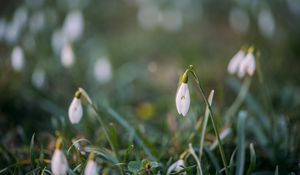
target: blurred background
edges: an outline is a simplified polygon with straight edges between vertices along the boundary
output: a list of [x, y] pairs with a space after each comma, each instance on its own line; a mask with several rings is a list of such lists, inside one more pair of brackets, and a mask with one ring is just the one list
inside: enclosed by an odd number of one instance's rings
[[[145, 133], [150, 132], [150, 142], [161, 144], [161, 133], [177, 130], [181, 122], [187, 127], [194, 123], [196, 116], [203, 115], [204, 103], [198, 98], [195, 86], [190, 89], [192, 96], [191, 108], [186, 121], [178, 116], [175, 107], [175, 96], [179, 78], [188, 65], [194, 65], [207, 96], [211, 89], [215, 89], [215, 102], [214, 107], [220, 128], [224, 127], [222, 116], [237, 96], [236, 84], [241, 84], [242, 80], [227, 73], [227, 64], [234, 54], [244, 45], [253, 45], [260, 55], [258, 64], [261, 68], [264, 82], [269, 95], [269, 102], [273, 113], [283, 118], [290, 134], [298, 130], [300, 109], [300, 57], [300, 0], [279, 1], [253, 0], [220, 1], [214, 0], [112, 0], [108, 1], [78, 0], [27, 0], [23, 1], [2, 1], [0, 9], [0, 142], [15, 151], [24, 144], [28, 144], [32, 133], [38, 133], [54, 136], [56, 131], [71, 127], [67, 114], [68, 107], [78, 87], [84, 88], [96, 103], [108, 105], [120, 113], [131, 123]], [[84, 111], [83, 126], [77, 126], [77, 136], [86, 132], [85, 137], [93, 138], [93, 128], [98, 127], [89, 114], [89, 110]], [[255, 73], [250, 90], [258, 105], [263, 108], [263, 92], [257, 75]], [[299, 154], [294, 154], [289, 168], [294, 167], [296, 160], [300, 158]], [[293, 149], [298, 149], [299, 140], [291, 139], [294, 144]], [[176, 126], [171, 124], [175, 118], [178, 122]], [[105, 116], [108, 121], [113, 120]], [[283, 159], [291, 156], [287, 154]], [[272, 168], [275, 164], [270, 163]]]

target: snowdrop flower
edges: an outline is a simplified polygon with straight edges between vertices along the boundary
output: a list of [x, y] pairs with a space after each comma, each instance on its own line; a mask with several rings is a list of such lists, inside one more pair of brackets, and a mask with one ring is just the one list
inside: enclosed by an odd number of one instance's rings
[[71, 103], [68, 111], [69, 117], [70, 120], [72, 124], [80, 123], [78, 122], [81, 120], [83, 113], [82, 105], [81, 102], [80, 97], [81, 99], [81, 92], [79, 91], [78, 90], [75, 94], [75, 95]]
[[245, 53], [242, 49], [240, 50], [233, 56], [228, 65], [227, 69], [230, 74], [234, 74], [237, 73], [237, 72], [239, 69], [240, 64], [243, 59], [245, 55]]
[[70, 44], [65, 44], [63, 48], [62, 47], [61, 56], [61, 62], [63, 66], [67, 67], [71, 67], [74, 63], [74, 53], [72, 48]]
[[[180, 159], [174, 163], [169, 167], [167, 171], [167, 175], [173, 172], [178, 172], [185, 168], [184, 161], [181, 159]], [[182, 173], [179, 174], [181, 175], [186, 175], [186, 172], [182, 172]]]
[[62, 143], [62, 139], [60, 138], [59, 137], [56, 143], [56, 147], [53, 156], [51, 160], [51, 169], [53, 174], [56, 175], [63, 175], [67, 174], [68, 168], [69, 167], [68, 164], [67, 160], [62, 150], [61, 149]]
[[63, 28], [63, 34], [67, 37], [68, 41], [73, 42], [79, 39], [81, 36], [84, 30], [84, 18], [81, 11], [75, 10], [70, 12], [69, 12], [64, 21]]
[[92, 151], [92, 153], [90, 153], [88, 162], [84, 171], [84, 175], [98, 175], [98, 169], [97, 165], [95, 161], [95, 155]]
[[187, 81], [188, 83], [188, 77], [187, 73], [189, 73], [186, 71], [183, 76], [181, 81], [181, 85], [179, 87], [177, 91], [176, 98], [176, 105], [178, 113], [184, 116], [186, 116], [187, 113], [189, 109], [190, 103], [190, 96]]
[[238, 72], [238, 76], [241, 78], [245, 76], [247, 73], [250, 76], [252, 76], [254, 73], [256, 65], [255, 60], [255, 56], [254, 58], [253, 52], [254, 50], [252, 46], [251, 48], [249, 48], [248, 52], [244, 59], [241, 61]]
[[25, 64], [25, 60], [23, 50], [21, 47], [18, 46], [14, 48], [12, 52], [11, 59], [12, 66], [15, 71], [19, 72], [24, 68]]

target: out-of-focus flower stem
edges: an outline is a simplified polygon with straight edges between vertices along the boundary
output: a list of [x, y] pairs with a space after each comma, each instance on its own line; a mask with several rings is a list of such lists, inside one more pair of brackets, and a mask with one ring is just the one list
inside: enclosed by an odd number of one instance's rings
[[227, 163], [224, 150], [222, 144], [219, 134], [218, 129], [215, 124], [213, 113], [211, 107], [211, 106], [208, 102], [207, 98], [205, 97], [203, 89], [201, 85], [198, 77], [195, 71], [194, 70], [192, 64], [189, 68], [189, 72], [191, 72], [199, 90], [205, 102], [208, 107], [210, 116], [212, 122], [213, 128], [219, 144], [218, 145], [222, 160], [224, 168], [225, 168], [225, 174], [228, 175], [229, 175], [228, 170]]

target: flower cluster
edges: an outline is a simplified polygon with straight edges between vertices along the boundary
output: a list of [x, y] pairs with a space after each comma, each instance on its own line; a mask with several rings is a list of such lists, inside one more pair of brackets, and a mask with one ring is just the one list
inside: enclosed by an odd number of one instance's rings
[[246, 52], [244, 48], [241, 49], [233, 56], [228, 65], [228, 72], [231, 74], [237, 74], [239, 78], [243, 78], [246, 74], [250, 76], [252, 76], [254, 73], [256, 67], [255, 58], [253, 52], [254, 52], [254, 48], [252, 47], [250, 47]]
[[[69, 167], [67, 159], [62, 150], [62, 139], [59, 137], [56, 142], [56, 145], [54, 153], [51, 160], [51, 169], [53, 174], [56, 175], [66, 175], [68, 171]], [[89, 156], [89, 159], [86, 166], [84, 171], [84, 175], [97, 175], [99, 169], [96, 162], [95, 161], [95, 155], [92, 151]]]

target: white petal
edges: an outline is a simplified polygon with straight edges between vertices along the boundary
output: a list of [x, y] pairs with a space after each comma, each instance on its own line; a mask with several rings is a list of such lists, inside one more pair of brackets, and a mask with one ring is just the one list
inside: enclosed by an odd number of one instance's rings
[[98, 168], [96, 162], [92, 160], [89, 160], [86, 166], [84, 173], [84, 175], [98, 175]]
[[181, 84], [177, 92], [176, 97], [176, 105], [178, 113], [183, 115], [184, 117], [187, 113], [189, 108], [190, 102], [190, 97], [187, 83], [181, 83]]
[[25, 64], [25, 60], [24, 56], [23, 49], [17, 46], [17, 47], [14, 48], [12, 52], [11, 59], [12, 66], [14, 70], [18, 72], [22, 70], [24, 68]]
[[72, 66], [74, 63], [74, 53], [72, 47], [68, 44], [64, 45], [64, 46], [61, 52], [61, 62], [63, 66], [68, 67]]
[[190, 104], [190, 96], [189, 92], [188, 85], [186, 85], [185, 96], [184, 94], [185, 98], [182, 100], [183, 106], [182, 112], [181, 110], [183, 116], [187, 116], [186, 115], [188, 112]]
[[75, 97], [74, 97], [69, 108], [68, 115], [69, 113], [69, 118], [71, 122], [72, 123], [74, 124], [79, 122], [81, 120], [83, 113], [82, 107], [80, 99], [79, 99]]
[[249, 58], [249, 62], [247, 70], [248, 75], [252, 76], [254, 73], [256, 65], [255, 60], [255, 59], [252, 53], [247, 54], [249, 55], [248, 58], [249, 56], [248, 60]]
[[58, 149], [56, 149], [53, 155], [51, 162], [51, 169], [53, 174], [56, 175], [63, 175], [67, 174], [68, 167], [68, 163], [66, 158], [62, 151]]
[[239, 66], [239, 68], [238, 73], [237, 73], [239, 78], [243, 78], [245, 75], [247, 70], [245, 69], [247, 69], [248, 61], [247, 59], [246, 59], [247, 55], [241, 62]]
[[239, 66], [245, 55], [244, 51], [241, 50], [237, 52], [230, 61], [228, 65], [228, 69], [227, 67], [229, 73], [232, 74], [236, 73], [238, 71], [239, 67]]
[[[170, 166], [167, 171], [167, 175], [173, 172], [178, 172], [180, 171], [185, 167], [184, 162], [184, 161], [180, 159], [180, 160], [177, 161]], [[182, 172], [182, 173], [179, 174], [181, 175], [186, 175], [186, 172]]]

